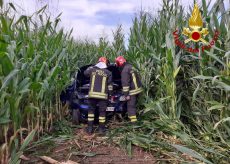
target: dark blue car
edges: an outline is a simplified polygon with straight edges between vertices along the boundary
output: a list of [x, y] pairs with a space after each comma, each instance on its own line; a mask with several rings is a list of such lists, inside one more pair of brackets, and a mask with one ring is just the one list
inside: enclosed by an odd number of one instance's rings
[[[91, 65], [88, 65], [81, 67], [77, 73], [76, 77], [72, 84], [66, 88], [66, 90], [61, 93], [61, 101], [65, 103], [68, 102], [70, 105], [72, 119], [75, 124], [79, 124], [81, 122], [87, 122], [87, 117], [89, 108], [88, 95], [89, 87], [89, 83], [90, 79], [84, 76], [84, 71]], [[111, 118], [117, 113], [120, 118], [125, 115], [126, 111], [126, 103], [124, 102], [120, 102], [119, 99], [122, 94], [121, 88], [121, 78], [120, 73], [117, 67], [116, 66], [111, 64], [108, 68], [112, 73], [113, 77], [113, 91], [111, 96], [109, 97], [108, 104], [106, 111], [106, 117], [108, 121]], [[98, 122], [98, 117], [99, 113], [97, 108], [95, 114], [95, 122]]]

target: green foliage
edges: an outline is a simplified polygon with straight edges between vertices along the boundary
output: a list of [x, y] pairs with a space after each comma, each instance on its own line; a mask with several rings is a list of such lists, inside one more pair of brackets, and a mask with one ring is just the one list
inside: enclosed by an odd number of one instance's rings
[[[208, 25], [209, 32], [209, 36], [208, 40], [211, 41], [216, 29], [221, 33], [212, 49], [196, 54], [190, 53], [175, 46], [174, 39], [172, 34], [177, 28], [181, 34], [182, 28], [188, 26], [188, 20], [190, 16], [177, 1], [171, 1], [163, 0], [163, 4], [162, 9], [158, 11], [158, 15], [154, 15], [150, 13], [142, 12], [134, 18], [129, 41], [129, 45], [127, 55], [129, 62], [133, 63], [140, 72], [145, 90], [144, 97], [139, 104], [145, 104], [145, 109], [140, 109], [140, 113], [144, 113], [142, 117], [142, 121], [139, 128], [134, 131], [122, 132], [123, 137], [122, 142], [127, 147], [131, 143], [146, 148], [149, 146], [153, 148], [160, 147], [162, 151], [171, 149], [173, 148], [162, 147], [162, 143], [151, 144], [151, 141], [161, 139], [154, 135], [152, 137], [148, 132], [162, 132], [170, 136], [174, 136], [182, 141], [187, 147], [180, 145], [174, 147], [183, 153], [188, 154], [198, 160], [208, 163], [216, 163], [229, 162], [229, 154], [225, 152], [229, 148], [230, 140], [229, 136], [230, 124], [229, 120], [230, 112], [230, 76], [229, 49], [230, 42], [229, 38], [230, 34], [229, 29], [230, 22], [229, 18], [230, 14], [224, 5], [223, 1], [216, 1], [214, 5], [210, 7], [210, 2], [203, 1], [199, 4], [204, 20], [204, 24]], [[142, 138], [138, 142], [134, 142], [138, 135]], [[191, 43], [187, 46], [203, 46]], [[128, 137], [130, 142], [125, 142]], [[149, 129], [151, 125], [154, 130]], [[183, 41], [182, 37], [179, 38]]]
[[[72, 131], [67, 122], [63, 121], [63, 112], [59, 97], [60, 93], [70, 82], [77, 69], [81, 66], [96, 62], [99, 56], [107, 56], [112, 62], [117, 55], [124, 55], [131, 64], [138, 70], [141, 75], [145, 91], [140, 99], [140, 124], [133, 127], [129, 126], [111, 131], [111, 137], [121, 136], [119, 142], [128, 152], [131, 157], [132, 151], [132, 145], [140, 146], [147, 150], [159, 151], [180, 162], [188, 162], [185, 158], [181, 159], [181, 153], [189, 155], [195, 162], [216, 163], [229, 163], [230, 129], [230, 62], [229, 58], [230, 50], [230, 16], [229, 9], [226, 9], [222, 0], [216, 1], [212, 7], [210, 2], [204, 0], [199, 4], [204, 23], [210, 32], [205, 39], [211, 41], [216, 29], [221, 32], [214, 46], [209, 50], [195, 54], [190, 53], [175, 46], [173, 33], [177, 28], [181, 34], [182, 27], [188, 27], [188, 21], [191, 11], [185, 11], [178, 1], [163, 0], [162, 9], [158, 11], [158, 15], [142, 12], [134, 18], [130, 33], [128, 48], [125, 50], [124, 35], [120, 24], [114, 33], [114, 40], [111, 45], [106, 38], [101, 38], [98, 45], [90, 41], [75, 41], [71, 36], [71, 31], [67, 33], [59, 27], [60, 14], [52, 21], [46, 12], [47, 5], [31, 16], [23, 15], [19, 17], [12, 17], [17, 9], [11, 2], [6, 9], [2, 7], [4, 1], [0, 0], [1, 11], [0, 17], [0, 121], [0, 140], [3, 144], [0, 148], [0, 158], [3, 151], [6, 155], [12, 153], [11, 161], [18, 162], [19, 156], [33, 138], [36, 130], [37, 138], [46, 131], [51, 130], [54, 120], [58, 121], [54, 124], [56, 129], [55, 137], [43, 138], [33, 144], [39, 144], [49, 142], [55, 138], [63, 140], [72, 136]], [[188, 45], [197, 47], [201, 45], [192, 43]]]
[[125, 49], [124, 36], [123, 32], [122, 25], [119, 25], [116, 30], [117, 31], [113, 32], [113, 39], [114, 39], [112, 43], [112, 51], [111, 51], [113, 55], [114, 58], [112, 59], [114, 60], [116, 56], [120, 56], [125, 55], [126, 51]]
[[[59, 27], [60, 14], [52, 21], [46, 12], [47, 5], [30, 16], [23, 15], [21, 16], [15, 16], [17, 8], [11, 3], [5, 5], [1, 10], [0, 17], [0, 105], [0, 141], [8, 146], [2, 146], [1, 152], [10, 152], [5, 155], [12, 153], [16, 157], [12, 159], [13, 163], [18, 161], [18, 156], [24, 149], [25, 146], [22, 141], [36, 129], [38, 138], [45, 132], [51, 129], [54, 119], [61, 120], [64, 114], [59, 98], [61, 92], [71, 81], [71, 79], [80, 66], [90, 63], [95, 63], [98, 53], [97, 44], [87, 41], [74, 41], [71, 35], [71, 31], [67, 33]], [[10, 147], [9, 137], [14, 136], [11, 142], [15, 143], [16, 147]], [[27, 131], [18, 131], [22, 127], [27, 128]], [[16, 149], [20, 146], [23, 147], [23, 150]], [[70, 133], [69, 128], [63, 131]], [[20, 152], [18, 155], [15, 151], [16, 150]], [[3, 3], [0, 0], [0, 5]], [[3, 161], [7, 163], [9, 161]]]

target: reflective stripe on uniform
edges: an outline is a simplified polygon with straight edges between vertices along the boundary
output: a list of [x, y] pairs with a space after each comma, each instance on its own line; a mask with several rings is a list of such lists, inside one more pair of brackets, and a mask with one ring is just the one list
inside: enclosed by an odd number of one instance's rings
[[139, 89], [130, 90], [130, 93], [135, 93], [136, 92], [143, 91], [143, 89], [141, 88], [137, 88]]
[[93, 74], [92, 77], [92, 79], [90, 91], [93, 92], [95, 80], [95, 76], [97, 75]]
[[124, 86], [122, 89], [123, 92], [128, 92], [130, 87], [128, 86]]
[[143, 89], [141, 88], [137, 88], [139, 89], [131, 90], [129, 93], [129, 95], [135, 95], [143, 91]]
[[107, 99], [108, 97], [108, 95], [104, 93], [98, 92], [91, 92], [91, 90], [89, 93], [89, 97], [92, 98], [98, 98]]
[[136, 119], [131, 119], [131, 122], [136, 122], [138, 120]]
[[88, 121], [94, 121], [94, 118], [88, 118]]
[[136, 119], [136, 116], [129, 116], [130, 119]]
[[105, 120], [105, 117], [99, 117], [100, 120]]
[[133, 74], [132, 72], [132, 76], [135, 88], [136, 90], [138, 88], [137, 83], [136, 77], [134, 72]]
[[95, 95], [89, 95], [90, 98], [94, 98], [103, 99], [107, 99], [109, 97], [105, 96]]
[[88, 117], [94, 117], [94, 114], [88, 114]]
[[105, 117], [99, 117], [99, 121], [100, 123], [104, 123], [105, 121]]
[[137, 120], [137, 119], [136, 115], [132, 116], [129, 116], [129, 117], [131, 121], [132, 122], [136, 122]]
[[105, 89], [106, 81], [106, 77], [103, 77], [102, 82], [102, 86], [101, 93], [105, 93]]
[[90, 90], [89, 94], [94, 95], [107, 96], [107, 94], [99, 92], [91, 92]]

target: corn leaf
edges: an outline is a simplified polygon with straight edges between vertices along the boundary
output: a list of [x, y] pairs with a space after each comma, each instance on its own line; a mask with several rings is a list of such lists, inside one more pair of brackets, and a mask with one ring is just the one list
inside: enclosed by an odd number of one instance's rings
[[173, 144], [172, 146], [176, 148], [177, 150], [190, 156], [199, 160], [208, 164], [213, 164], [213, 163], [203, 157], [202, 155], [195, 151], [184, 146]]

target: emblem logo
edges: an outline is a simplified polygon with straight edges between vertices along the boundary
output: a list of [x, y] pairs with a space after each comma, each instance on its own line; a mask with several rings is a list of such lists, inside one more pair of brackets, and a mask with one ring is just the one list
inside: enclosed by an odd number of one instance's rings
[[[203, 23], [200, 11], [199, 12], [199, 8], [197, 4], [195, 4], [192, 14], [189, 20], [189, 26], [190, 28], [184, 28], [182, 34], [189, 37], [189, 38], [184, 41], [186, 43], [191, 42], [189, 41], [197, 42], [201, 41], [202, 42], [205, 44], [207, 44], [209, 43], [202, 38], [203, 37], [204, 37], [209, 33], [207, 28], [201, 28], [203, 27]], [[191, 27], [192, 30], [190, 30]]]
[[[194, 6], [191, 17], [190, 17], [188, 22], [189, 28], [183, 28], [182, 34], [188, 37], [188, 38], [183, 41], [184, 42], [180, 41], [180, 39], [179, 30], [177, 29], [173, 32], [174, 40], [176, 45], [181, 48], [189, 52], [194, 53], [198, 53], [200, 50], [201, 49], [203, 53], [205, 51], [203, 50], [208, 50], [214, 45], [218, 38], [220, 33], [216, 30], [214, 31], [214, 35], [213, 39], [209, 42], [207, 42], [204, 38], [205, 36], [209, 34], [208, 28], [203, 28], [203, 23], [201, 14], [197, 2]], [[191, 46], [190, 47], [185, 44], [192, 42], [198, 43], [196, 42], [201, 42], [204, 44], [200, 47], [199, 48], [196, 44], [195, 48]]]

